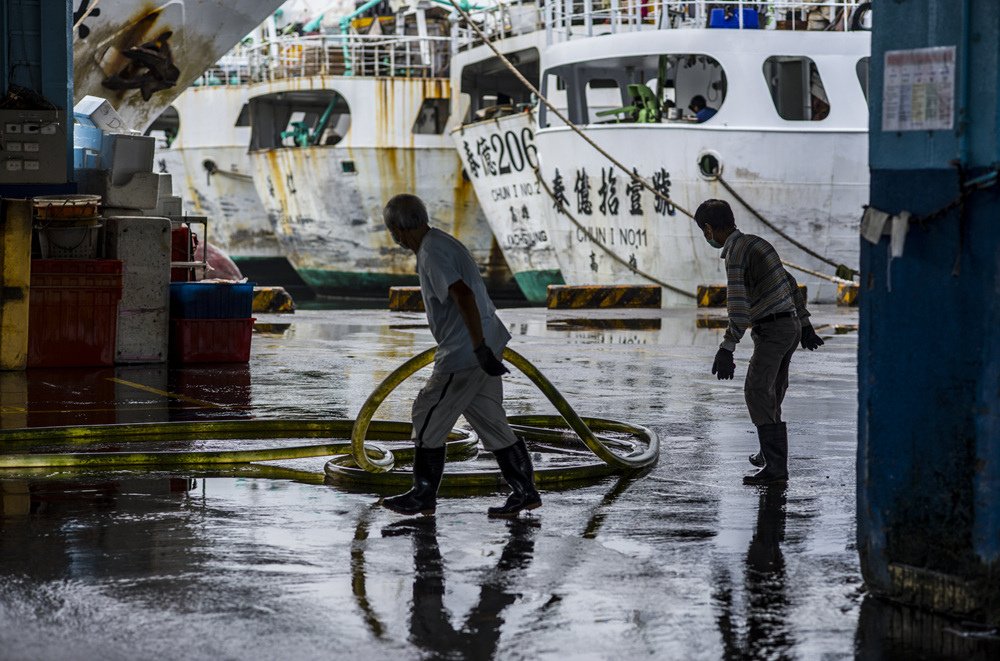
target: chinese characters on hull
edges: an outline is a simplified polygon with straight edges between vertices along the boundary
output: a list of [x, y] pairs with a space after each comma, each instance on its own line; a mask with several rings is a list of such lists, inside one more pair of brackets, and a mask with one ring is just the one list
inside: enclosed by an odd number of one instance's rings
[[[612, 166], [601, 170], [601, 184], [598, 190], [600, 201], [598, 208], [601, 214], [608, 216], [619, 216], [620, 203], [618, 193], [618, 180]], [[576, 213], [589, 216], [593, 215], [594, 209], [590, 196], [591, 190], [590, 180], [585, 168], [578, 168], [575, 173], [573, 192], [576, 193]], [[635, 178], [630, 177], [624, 192], [629, 200], [629, 214], [635, 216], [643, 215], [642, 186]], [[564, 178], [557, 167], [551, 182], [552, 195], [554, 199], [554, 208], [561, 213], [569, 204], [566, 195], [566, 186]], [[652, 174], [651, 182], [655, 190], [669, 199], [671, 184], [670, 174], [663, 167]], [[676, 207], [659, 196], [654, 196], [654, 213], [665, 216], [676, 216]], [[633, 168], [633, 174], [638, 178], [639, 172]]]
[[537, 149], [534, 144], [532, 130], [528, 127], [523, 127], [519, 132], [515, 130], [498, 131], [476, 138], [474, 150], [468, 139], [462, 139], [462, 151], [465, 158], [465, 166], [471, 178], [494, 177], [534, 170], [538, 167], [537, 156]]

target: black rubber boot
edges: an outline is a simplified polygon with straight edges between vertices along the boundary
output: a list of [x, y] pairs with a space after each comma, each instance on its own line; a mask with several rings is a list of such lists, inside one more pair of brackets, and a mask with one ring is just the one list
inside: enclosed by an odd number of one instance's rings
[[787, 429], [785, 423], [774, 423], [776, 424], [759, 425], [758, 430], [761, 446], [761, 453], [765, 461], [764, 468], [752, 475], [743, 477], [743, 483], [749, 485], [762, 485], [786, 482], [788, 478], [787, 463]]
[[382, 505], [388, 509], [399, 514], [410, 516], [421, 514], [427, 516], [435, 514], [436, 504], [436, 496], [442, 477], [445, 461], [445, 447], [432, 449], [416, 447], [413, 468], [413, 486], [410, 491], [398, 496], [383, 499]]
[[492, 518], [515, 518], [520, 511], [536, 509], [542, 505], [540, 496], [535, 488], [533, 478], [533, 468], [529, 452], [523, 440], [519, 439], [515, 444], [494, 452], [502, 474], [512, 490], [504, 505], [488, 508], [488, 516]]
[[754, 466], [759, 468], [763, 468], [765, 466], [766, 462], [762, 451], [758, 451], [758, 452], [749, 456], [749, 462]]

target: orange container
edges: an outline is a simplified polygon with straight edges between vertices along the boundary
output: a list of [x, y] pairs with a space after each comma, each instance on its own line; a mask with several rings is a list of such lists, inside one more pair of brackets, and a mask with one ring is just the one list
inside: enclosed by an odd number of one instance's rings
[[102, 199], [100, 195], [53, 195], [51, 196], [39, 196], [32, 199], [36, 218], [40, 220], [60, 220], [93, 218], [99, 214], [99, 209]]

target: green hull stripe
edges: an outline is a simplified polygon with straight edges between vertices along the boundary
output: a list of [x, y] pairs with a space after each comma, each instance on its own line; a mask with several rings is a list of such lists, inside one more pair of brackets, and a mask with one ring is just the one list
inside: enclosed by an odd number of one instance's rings
[[366, 272], [346, 272], [321, 269], [297, 269], [299, 274], [307, 284], [319, 293], [356, 295], [361, 294], [376, 295], [382, 297], [388, 297], [388, 288], [394, 286], [412, 286], [419, 285], [418, 275], [414, 274], [394, 274]]
[[548, 285], [561, 285], [566, 284], [559, 270], [553, 270], [526, 271], [514, 274], [515, 279], [522, 292], [529, 302], [536, 303], [546, 303]]

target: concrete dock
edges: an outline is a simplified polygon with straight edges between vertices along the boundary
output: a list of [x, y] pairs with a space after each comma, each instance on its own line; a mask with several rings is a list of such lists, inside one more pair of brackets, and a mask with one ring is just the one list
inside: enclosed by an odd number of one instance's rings
[[[513, 335], [511, 346], [536, 363], [582, 414], [627, 420], [650, 427], [661, 436], [660, 464], [644, 476], [543, 493], [544, 508], [515, 522], [490, 521], [483, 512], [498, 496], [443, 497], [436, 517], [406, 521], [376, 506], [374, 494], [346, 492], [322, 483], [322, 460], [284, 461], [269, 474], [233, 478], [209, 471], [112, 471], [83, 473], [56, 469], [0, 474], [3, 508], [0, 520], [0, 658], [331, 658], [686, 658], [882, 658], [905, 654], [989, 658], [998, 648], [948, 622], [865, 597], [855, 546], [856, 309], [815, 307], [812, 321], [827, 344], [818, 351], [796, 353], [784, 414], [789, 423], [791, 481], [787, 489], [744, 487], [740, 482], [757, 443], [744, 406], [742, 382], [750, 346], [737, 349], [737, 380], [718, 382], [709, 371], [722, 332], [715, 312], [688, 310], [548, 311], [540, 309], [500, 310]], [[3, 373], [0, 377], [0, 427], [233, 418], [353, 417], [372, 388], [405, 359], [433, 344], [423, 314], [374, 311], [300, 310], [294, 318], [260, 315], [250, 365], [172, 369], [162, 366]], [[505, 377], [507, 413], [550, 413], [551, 408], [520, 373]], [[377, 417], [405, 420], [422, 379], [418, 374], [385, 403]]]

